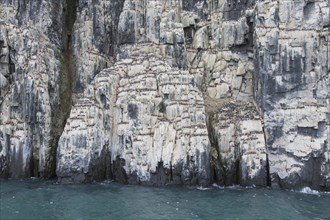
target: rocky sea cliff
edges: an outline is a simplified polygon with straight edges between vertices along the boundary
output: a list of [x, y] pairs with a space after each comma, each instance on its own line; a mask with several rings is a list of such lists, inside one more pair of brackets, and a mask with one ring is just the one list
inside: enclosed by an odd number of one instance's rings
[[31, 177], [56, 178], [62, 183], [76, 183], [109, 180], [132, 184], [155, 185], [179, 184], [208, 186], [215, 182], [220, 185], [269, 186], [290, 189], [306, 187], [327, 192], [330, 188], [330, 0], [99, 0], [0, 0], [0, 178], [18, 179]]

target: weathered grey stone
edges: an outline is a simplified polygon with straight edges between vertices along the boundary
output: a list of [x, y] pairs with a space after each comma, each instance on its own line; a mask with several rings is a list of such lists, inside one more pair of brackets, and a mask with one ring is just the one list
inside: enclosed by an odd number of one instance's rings
[[[266, 12], [274, 9], [279, 11], [279, 18], [275, 17], [276, 26], [266, 26], [260, 23], [256, 23], [256, 28], [258, 32], [255, 36], [259, 46], [256, 50], [256, 54], [258, 69], [254, 74], [260, 86], [256, 87], [257, 101], [264, 114], [265, 134], [269, 152], [269, 159], [270, 173], [273, 183], [285, 188], [300, 187], [308, 185], [317, 189], [328, 189], [330, 172], [329, 167], [329, 119], [327, 115], [329, 111], [329, 90], [324, 88], [329, 87], [329, 64], [325, 61], [330, 51], [323, 49], [329, 46], [328, 37], [324, 37], [325, 32], [330, 33], [323, 29], [320, 8], [329, 8], [327, 1], [313, 2], [298, 1], [292, 2], [284, 1], [275, 3], [268, 7], [264, 6], [262, 10]], [[261, 16], [258, 12], [257, 18]], [[313, 172], [310, 170], [318, 170]]]
[[209, 113], [209, 120], [208, 124], [209, 128], [209, 133], [212, 145], [212, 163], [214, 166], [214, 180], [221, 185], [230, 185], [237, 184], [245, 186], [251, 185], [264, 186], [268, 184], [268, 174], [266, 145], [263, 131], [262, 120], [257, 111], [255, 106], [251, 103], [243, 103], [230, 101], [230, 102], [221, 103], [218, 107], [217, 111]]
[[224, 185], [239, 184], [243, 185], [278, 186], [286, 189], [307, 186], [320, 190], [330, 190], [329, 80], [330, 62], [329, 14], [330, 6], [328, 0], [311, 1], [231, 0], [224, 1], [214, 0], [173, 1], [165, 0], [109, 0], [17, 1], [0, 0], [0, 177], [21, 178], [31, 176], [51, 176], [55, 174], [55, 163], [57, 176], [61, 182], [86, 182], [105, 179], [114, 179], [122, 183], [163, 185], [170, 184], [207, 184], [215, 181]]
[[[92, 162], [91, 155], [96, 154], [100, 156], [103, 146], [107, 146], [112, 158], [116, 158], [114, 162], [113, 175], [116, 180], [122, 182], [163, 185], [172, 183], [175, 179], [180, 178], [174, 183], [198, 184], [205, 185], [209, 184], [209, 143], [207, 133], [202, 94], [198, 90], [196, 86], [189, 84], [194, 77], [185, 72], [179, 72], [166, 65], [164, 61], [150, 54], [142, 56], [131, 55], [132, 59], [119, 60], [114, 68], [102, 71], [95, 79], [81, 98], [77, 100], [59, 143], [59, 149], [57, 173], [60, 179], [78, 173], [92, 176], [96, 173], [90, 173], [90, 166]], [[159, 182], [154, 173], [166, 178]], [[133, 53], [140, 51], [141, 46], [132, 49]], [[167, 174], [161, 174], [159, 169], [166, 170]], [[154, 46], [150, 45], [144, 46], [150, 50]], [[103, 103], [107, 103], [108, 107], [106, 109]], [[195, 177], [195, 182], [191, 181]]]
[[0, 139], [1, 145], [0, 158], [1, 156], [0, 171], [0, 177], [22, 178], [30, 176], [41, 176], [48, 175], [50, 168], [47, 161], [50, 156], [49, 141], [51, 137], [52, 111], [52, 107], [58, 103], [58, 92], [59, 90], [57, 82], [59, 78], [59, 55], [57, 49], [60, 45], [61, 31], [61, 26], [57, 26], [61, 18], [61, 11], [57, 10], [58, 3], [50, 4], [40, 1], [1, 1], [0, 8], [0, 42], [1, 46], [0, 51], [1, 56], [0, 71], [0, 84], [1, 88], [0, 99], [0, 127], [1, 135]]

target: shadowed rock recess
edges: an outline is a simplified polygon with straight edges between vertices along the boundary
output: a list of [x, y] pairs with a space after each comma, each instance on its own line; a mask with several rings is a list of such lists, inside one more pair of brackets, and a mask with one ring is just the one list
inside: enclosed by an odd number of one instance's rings
[[57, 178], [60, 183], [76, 183], [109, 180], [132, 184], [157, 185], [179, 184], [207, 186], [215, 182], [220, 185], [265, 186], [294, 189], [306, 186], [319, 190], [330, 191], [330, 26], [330, 2], [326, 0], [309, 1], [305, 0], [222, 0], [33, 0], [0, 0], [0, 177], [17, 179], [30, 177]]

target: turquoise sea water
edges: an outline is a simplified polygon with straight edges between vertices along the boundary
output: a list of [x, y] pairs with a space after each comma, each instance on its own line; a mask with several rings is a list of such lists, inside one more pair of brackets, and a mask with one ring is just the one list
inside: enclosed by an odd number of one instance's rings
[[228, 188], [222, 188], [215, 186], [208, 188], [184, 187], [150, 187], [123, 185], [112, 183], [99, 183], [84, 185], [58, 185], [48, 181], [35, 180], [13, 181], [0, 180], [0, 220], [15, 219], [129, 219], [277, 219], [330, 219], [330, 194], [317, 192], [305, 189], [306, 193], [280, 190], [232, 187]]

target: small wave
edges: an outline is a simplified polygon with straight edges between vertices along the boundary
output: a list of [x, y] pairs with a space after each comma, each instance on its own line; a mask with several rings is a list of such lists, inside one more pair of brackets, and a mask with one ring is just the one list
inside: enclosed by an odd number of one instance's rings
[[313, 190], [312, 189], [308, 187], [305, 187], [299, 191], [302, 193], [307, 194], [319, 195], [321, 193], [317, 192], [319, 191]]
[[257, 188], [256, 185], [252, 184], [251, 186], [246, 186], [243, 188], [248, 189], [253, 189]]
[[199, 190], [202, 190], [203, 191], [211, 189], [212, 188], [209, 188], [200, 186], [196, 188]]
[[245, 188], [249, 188], [247, 187], [243, 187], [239, 185], [230, 185], [232, 186], [228, 186], [225, 188], [231, 189], [240, 190]]
[[302, 188], [299, 192], [304, 194], [319, 195], [326, 195], [324, 194], [330, 195], [330, 192], [322, 192], [315, 190], [314, 190], [309, 187], [306, 187]]
[[99, 185], [106, 186], [112, 183], [113, 182], [115, 181], [111, 180], [103, 180], [105, 181], [99, 183], [101, 184]]
[[255, 185], [249, 186], [232, 185], [228, 186], [221, 186], [215, 183], [214, 184], [213, 182], [212, 187], [220, 189], [233, 189], [237, 190], [246, 189], [253, 189], [257, 187]]
[[220, 189], [224, 189], [226, 188], [215, 183], [214, 184], [213, 182], [212, 187]]

